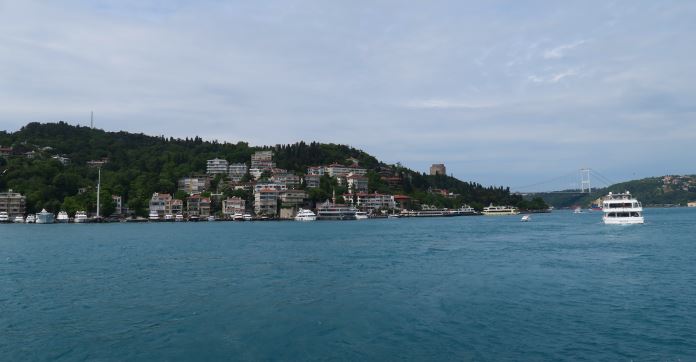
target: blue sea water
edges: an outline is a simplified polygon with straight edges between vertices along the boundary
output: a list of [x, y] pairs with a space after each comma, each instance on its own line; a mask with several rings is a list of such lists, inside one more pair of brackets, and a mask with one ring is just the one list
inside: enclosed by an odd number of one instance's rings
[[605, 227], [598, 212], [575, 215], [569, 212], [535, 215], [532, 222], [522, 224], [517, 217], [472, 217], [300, 223], [292, 222], [41, 225], [0, 224], [0, 359], [5, 360], [561, 360], [696, 360], [696, 209], [646, 209], [646, 225]]

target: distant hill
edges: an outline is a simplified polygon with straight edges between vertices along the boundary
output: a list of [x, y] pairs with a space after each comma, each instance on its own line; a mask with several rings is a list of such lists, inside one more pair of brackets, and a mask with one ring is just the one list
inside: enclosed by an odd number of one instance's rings
[[606, 188], [596, 189], [590, 194], [537, 193], [533, 195], [542, 198], [549, 204], [557, 208], [580, 206], [586, 207], [591, 205], [592, 201], [604, 196], [611, 192], [615, 193], [629, 191], [640, 201], [645, 205], [677, 205], [686, 206], [687, 202], [692, 201], [696, 201], [696, 175], [669, 175], [660, 177], [653, 177], [619, 183]]
[[[129, 207], [140, 215], [146, 215], [148, 202], [153, 192], [177, 193], [177, 180], [184, 176], [205, 173], [207, 159], [223, 158], [231, 162], [243, 162], [248, 164], [252, 153], [259, 150], [272, 150], [278, 167], [303, 175], [308, 166], [336, 163], [346, 163], [348, 158], [356, 159], [362, 167], [368, 169], [369, 186], [370, 192], [408, 195], [419, 203], [442, 207], [455, 208], [465, 203], [480, 209], [489, 203], [514, 205], [523, 208], [545, 207], [540, 199], [533, 203], [510, 193], [507, 187], [488, 187], [443, 175], [432, 176], [417, 172], [398, 165], [389, 165], [362, 151], [346, 145], [298, 142], [294, 144], [259, 147], [253, 147], [246, 143], [225, 143], [205, 141], [199, 137], [179, 139], [124, 132], [111, 132], [59, 123], [30, 123], [16, 132], [0, 132], [0, 177], [0, 192], [11, 188], [27, 196], [27, 212], [35, 212], [43, 207], [54, 212], [64, 208], [94, 210], [96, 201], [93, 190], [97, 177], [97, 168], [87, 166], [89, 161], [109, 159], [102, 167], [102, 204], [108, 214], [112, 194], [122, 196]], [[330, 197], [334, 189], [338, 195], [343, 190], [334, 184], [328, 184], [320, 189], [314, 189], [310, 194], [314, 202], [322, 201]], [[60, 163], [59, 155], [69, 160], [67, 164]], [[230, 190], [223, 187], [219, 191], [231, 194]]]

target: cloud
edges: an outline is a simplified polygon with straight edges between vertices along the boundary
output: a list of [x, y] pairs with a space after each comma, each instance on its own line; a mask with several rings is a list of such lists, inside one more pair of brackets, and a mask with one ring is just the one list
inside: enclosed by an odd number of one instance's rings
[[551, 49], [546, 50], [543, 54], [543, 59], [559, 59], [565, 57], [567, 52], [587, 43], [587, 39], [574, 42], [570, 43], [561, 45]]

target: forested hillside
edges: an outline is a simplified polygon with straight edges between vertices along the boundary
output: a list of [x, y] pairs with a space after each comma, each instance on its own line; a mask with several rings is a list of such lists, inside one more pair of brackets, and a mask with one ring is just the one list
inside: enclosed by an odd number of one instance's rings
[[[31, 123], [14, 133], [0, 132], [0, 145], [8, 154], [0, 157], [0, 191], [11, 189], [27, 196], [27, 212], [33, 212], [45, 208], [51, 211], [84, 209], [93, 210], [96, 199], [94, 190], [97, 179], [97, 168], [88, 166], [88, 161], [108, 158], [108, 162], [101, 167], [104, 215], [113, 209], [110, 195], [120, 195], [132, 210], [144, 216], [153, 191], [177, 194], [177, 180], [188, 175], [205, 173], [207, 159], [223, 158], [232, 163], [248, 163], [253, 152], [264, 149], [273, 151], [276, 165], [302, 176], [308, 166], [335, 163], [345, 163], [348, 158], [358, 159], [360, 166], [368, 169], [370, 191], [409, 195], [420, 203], [452, 208], [467, 203], [479, 208], [490, 203], [515, 205], [524, 208], [543, 207], [539, 200], [533, 203], [511, 194], [506, 187], [484, 187], [480, 184], [464, 182], [449, 176], [432, 176], [410, 170], [399, 165], [386, 165], [363, 151], [345, 145], [298, 142], [294, 144], [269, 147], [252, 147], [243, 142], [234, 143], [207, 142], [198, 137], [178, 139], [123, 132], [112, 132], [60, 123]], [[330, 197], [332, 191], [342, 192], [335, 183], [322, 182], [322, 187], [309, 193], [313, 201], [322, 201]], [[381, 176], [386, 172], [400, 179], [397, 184], [388, 184]], [[234, 194], [217, 179], [215, 183], [218, 191]], [[63, 165], [55, 156], [67, 157], [70, 162]], [[447, 189], [451, 195], [432, 191]]]

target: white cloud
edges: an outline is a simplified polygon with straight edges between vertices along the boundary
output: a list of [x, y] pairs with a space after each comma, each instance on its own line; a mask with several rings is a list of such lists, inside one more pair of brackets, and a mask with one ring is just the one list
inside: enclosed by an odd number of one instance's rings
[[575, 42], [561, 45], [551, 49], [546, 50], [543, 54], [543, 59], [559, 59], [564, 57], [568, 51], [572, 50], [586, 43], [586, 40], [581, 40]]

